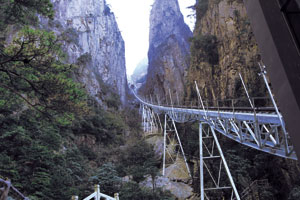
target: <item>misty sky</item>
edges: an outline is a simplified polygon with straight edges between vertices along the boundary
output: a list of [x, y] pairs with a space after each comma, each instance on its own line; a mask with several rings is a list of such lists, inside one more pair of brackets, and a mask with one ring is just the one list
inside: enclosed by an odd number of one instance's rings
[[[149, 18], [150, 14], [151, 6], [155, 0], [105, 0], [109, 4], [112, 11], [115, 15], [123, 38], [125, 42], [125, 53], [126, 59], [127, 75], [131, 75], [134, 69], [139, 62], [140, 61], [147, 56], [148, 49], [149, 45]], [[193, 14], [191, 9], [187, 9], [188, 6], [194, 5], [196, 0], [179, 0], [180, 7], [183, 14], [185, 18], [185, 22], [193, 29], [194, 23], [195, 18], [188, 18], [187, 15]]]

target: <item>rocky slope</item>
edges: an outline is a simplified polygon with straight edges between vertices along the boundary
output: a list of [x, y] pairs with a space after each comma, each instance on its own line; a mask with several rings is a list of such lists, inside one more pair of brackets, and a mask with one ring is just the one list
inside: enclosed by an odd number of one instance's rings
[[100, 0], [96, 1], [92, 0], [52, 0], [55, 12], [55, 19], [50, 21], [42, 20], [44, 25], [45, 26], [52, 31], [55, 31], [62, 36], [65, 41], [64, 48], [68, 55], [69, 62], [78, 64], [80, 67], [76, 76], [77, 79], [84, 84], [88, 92], [97, 99], [100, 104], [103, 100], [104, 93], [103, 88], [103, 84], [108, 84], [120, 97], [123, 104], [125, 105], [127, 89], [127, 83], [125, 63], [125, 52], [124, 43], [113, 13], [111, 13], [109, 8], [104, 0]]
[[221, 99], [241, 97], [245, 95], [239, 77], [239, 73], [241, 73], [248, 87], [251, 96], [264, 96], [264, 85], [261, 78], [257, 75], [259, 71], [257, 61], [259, 61], [259, 51], [247, 17], [245, 8], [241, 0], [199, 0], [196, 8], [197, 16], [197, 20], [191, 47], [191, 64], [188, 72], [187, 83], [187, 95], [188, 99], [195, 97], [195, 87], [194, 80], [197, 80], [200, 89], [205, 98], [214, 99]]
[[182, 14], [181, 14], [177, 0], [156, 0], [153, 5], [150, 18], [150, 35], [149, 40], [150, 42], [148, 54], [149, 64], [146, 83], [143, 90], [145, 94], [156, 94], [163, 101], [168, 94], [169, 96], [169, 88], [174, 98], [177, 92], [180, 97], [184, 92], [184, 78], [189, 64], [188, 60], [189, 54], [189, 43], [188, 41], [192, 34], [189, 28], [184, 22]]

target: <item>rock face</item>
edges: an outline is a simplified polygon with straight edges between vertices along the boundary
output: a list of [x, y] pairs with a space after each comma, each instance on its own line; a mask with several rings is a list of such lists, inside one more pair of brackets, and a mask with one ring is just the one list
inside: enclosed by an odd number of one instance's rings
[[54, 30], [62, 35], [65, 39], [64, 49], [65, 49], [68, 55], [69, 62], [77, 64], [81, 66], [76, 75], [77, 80], [84, 84], [88, 92], [100, 102], [102, 102], [103, 90], [103, 84], [109, 84], [115, 93], [119, 94], [122, 102], [124, 104], [126, 100], [127, 86], [128, 88], [127, 82], [125, 62], [125, 52], [124, 43], [113, 13], [110, 12], [110, 8], [106, 4], [105, 0], [52, 0], [55, 12], [55, 18], [53, 21], [49, 21], [47, 25], [49, 29]]
[[181, 14], [177, 0], [156, 0], [152, 7], [150, 19], [150, 35], [149, 40], [150, 42], [148, 54], [149, 64], [146, 83], [142, 91], [149, 96], [149, 94], [156, 95], [163, 101], [169, 93], [169, 88], [175, 101], [176, 91], [180, 98], [184, 92], [184, 78], [189, 64], [188, 60], [189, 56], [189, 43], [188, 41], [192, 34], [188, 26], [184, 22], [182, 14]]
[[154, 135], [150, 137], [145, 140], [150, 144], [153, 145], [154, 150], [155, 154], [155, 156], [158, 160], [162, 160], [161, 159], [163, 155], [163, 149], [164, 145], [163, 140], [163, 136], [159, 135]]
[[[164, 190], [168, 190], [177, 198], [175, 199], [184, 200], [192, 196], [193, 194], [192, 190], [193, 191], [192, 187], [187, 184], [180, 182], [175, 182], [166, 177], [158, 176], [155, 180], [155, 185], [157, 188], [161, 188]], [[140, 183], [141, 186], [149, 188], [152, 188], [152, 181], [151, 177], [148, 177], [146, 180]]]
[[165, 176], [172, 180], [176, 181], [181, 180], [179, 181], [189, 182], [187, 181], [191, 178], [190, 177], [187, 170], [184, 159], [181, 157], [177, 157], [174, 163], [169, 166], [165, 169]]
[[191, 46], [191, 64], [188, 72], [187, 81], [187, 94], [189, 100], [196, 97], [194, 80], [197, 80], [200, 90], [204, 97], [212, 100], [219, 99], [234, 98], [246, 96], [239, 77], [239, 73], [241, 73], [251, 96], [265, 96], [265, 88], [261, 78], [258, 76], [259, 68], [258, 66], [259, 54], [258, 48], [247, 17], [243, 1], [239, 0], [221, 0], [217, 1], [209, 0], [199, 0], [196, 6], [197, 21]]

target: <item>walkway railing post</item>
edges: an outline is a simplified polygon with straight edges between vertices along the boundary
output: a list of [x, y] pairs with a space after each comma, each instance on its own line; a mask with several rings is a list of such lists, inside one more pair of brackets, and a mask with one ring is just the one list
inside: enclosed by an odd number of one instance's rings
[[201, 103], [203, 111], [204, 111], [206, 119], [207, 119], [207, 112], [206, 112], [202, 98], [200, 94], [200, 90], [199, 89], [196, 80], [195, 83], [198, 97]]
[[180, 106], [179, 98], [178, 93], [176, 90], [177, 101], [177, 105]]
[[156, 95], [157, 99], [158, 105], [161, 105], [158, 95]]
[[245, 91], [249, 102], [252, 108], [254, 108], [253, 104], [252, 103], [247, 89], [245, 84], [241, 75], [241, 73], [239, 73], [240, 78]]

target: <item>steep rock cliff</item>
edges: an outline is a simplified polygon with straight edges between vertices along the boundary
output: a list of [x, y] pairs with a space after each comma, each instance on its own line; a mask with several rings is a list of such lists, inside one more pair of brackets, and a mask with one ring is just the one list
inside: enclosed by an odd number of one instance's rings
[[[244, 5], [242, 0], [198, 0], [195, 7], [197, 19], [193, 38], [191, 41], [191, 56], [190, 65], [186, 79], [186, 99], [198, 101], [194, 81], [197, 81], [202, 97], [210, 100], [236, 98], [245, 98], [246, 95], [239, 77], [240, 72], [249, 92], [250, 96], [268, 96], [262, 79], [258, 74], [260, 70], [257, 62], [260, 61], [259, 50], [250, 25]], [[260, 152], [256, 152], [251, 149], [247, 150], [243, 149], [241, 145], [234, 145], [230, 140], [221, 137], [220, 141], [223, 149], [227, 153], [226, 158], [232, 173], [236, 180], [237, 187], [247, 187], [252, 181], [264, 178], [269, 181], [269, 194], [265, 194], [261, 193], [261, 199], [287, 199], [299, 191], [299, 180], [295, 174], [299, 172], [299, 166], [296, 161], [285, 159]], [[246, 173], [250, 179], [245, 181], [245, 186], [241, 179], [236, 178], [239, 173], [234, 166], [233, 158], [231, 152], [238, 151], [239, 163], [245, 162], [243, 167], [246, 167], [246, 162], [250, 163], [252, 172], [257, 171], [253, 174], [249, 172]]]
[[104, 0], [100, 0], [96, 1], [92, 0], [52, 0], [55, 12], [55, 19], [50, 21], [42, 20], [44, 25], [49, 29], [58, 33], [58, 35], [61, 34], [64, 40], [64, 49], [68, 55], [69, 62], [78, 64], [80, 67], [76, 76], [77, 80], [83, 83], [90, 95], [95, 97], [99, 103], [102, 103], [105, 93], [103, 84], [109, 85], [120, 97], [123, 104], [126, 102], [127, 82], [125, 62], [125, 50], [124, 43], [113, 13], [111, 13], [109, 8]]
[[238, 74], [241, 73], [251, 96], [265, 96], [265, 88], [261, 78], [258, 76], [259, 68], [257, 63], [259, 60], [259, 51], [247, 17], [245, 8], [241, 0], [199, 0], [196, 6], [197, 21], [191, 46], [191, 64], [188, 72], [187, 83], [187, 99], [196, 98], [194, 81], [196, 80], [202, 93], [205, 98], [214, 99], [236, 98], [246, 96]]
[[147, 94], [155, 94], [162, 100], [164, 100], [167, 94], [169, 97], [169, 88], [174, 98], [177, 92], [180, 97], [184, 94], [184, 78], [189, 64], [188, 60], [189, 54], [189, 43], [188, 41], [192, 34], [189, 28], [184, 22], [182, 14], [181, 14], [177, 0], [156, 0], [152, 8], [150, 18], [150, 33], [149, 40], [150, 42], [148, 54], [149, 64], [146, 83], [143, 91]]

